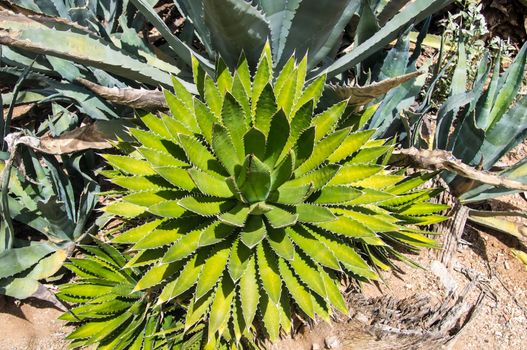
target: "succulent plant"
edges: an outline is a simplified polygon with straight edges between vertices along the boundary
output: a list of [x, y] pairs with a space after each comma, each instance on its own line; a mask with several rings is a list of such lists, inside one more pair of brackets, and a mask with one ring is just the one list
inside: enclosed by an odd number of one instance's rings
[[65, 266], [77, 275], [75, 283], [61, 285], [57, 297], [76, 306], [62, 315], [59, 319], [81, 324], [66, 338], [72, 341], [71, 346], [76, 348], [97, 344], [98, 349], [151, 349], [163, 347], [173, 349], [198, 349], [202, 339], [202, 324], [191, 329], [184, 335], [182, 331], [181, 315], [185, 311], [176, 304], [166, 308], [153, 307], [154, 297], [147, 292], [132, 291], [141, 276], [141, 268], [123, 269], [130, 257], [110, 245], [95, 239], [96, 246], [84, 246], [85, 254], [82, 259], [71, 259]]
[[398, 256], [395, 247], [432, 247], [436, 244], [413, 225], [427, 225], [444, 219], [436, 213], [445, 206], [426, 202], [437, 191], [430, 189], [416, 189], [431, 176], [418, 174], [409, 178], [387, 169], [382, 163], [390, 154], [391, 146], [383, 140], [370, 140], [373, 131], [352, 132], [354, 121], [346, 118], [346, 102], [339, 103], [314, 116], [314, 109], [322, 93], [325, 77], [314, 80], [304, 88], [307, 60], [289, 59], [277, 78], [273, 79], [270, 49], [266, 46], [253, 79], [243, 56], [233, 76], [220, 61], [217, 81], [213, 81], [194, 60], [195, 83], [203, 92], [203, 99], [194, 97], [175, 79], [174, 92], [164, 91], [172, 114], [146, 114], [142, 118], [147, 130], [138, 128], [129, 130], [138, 142], [128, 155], [104, 155], [113, 169], [103, 172], [113, 183], [123, 188], [119, 199], [105, 207], [105, 211], [128, 218], [131, 227], [115, 237], [112, 244], [131, 244], [130, 250], [136, 252], [124, 268], [149, 267], [136, 283], [132, 293], [144, 292], [156, 298], [151, 305], [162, 306], [188, 302], [184, 325], [185, 330], [202, 321], [206, 322], [206, 345], [211, 348], [223, 338], [237, 345], [242, 337], [250, 339], [262, 323], [269, 339], [276, 340], [281, 329], [289, 333], [293, 314], [300, 313], [310, 318], [321, 317], [328, 320], [333, 311], [348, 312], [339, 284], [342, 273], [364, 280], [377, 278], [376, 267], [388, 267], [389, 257]]

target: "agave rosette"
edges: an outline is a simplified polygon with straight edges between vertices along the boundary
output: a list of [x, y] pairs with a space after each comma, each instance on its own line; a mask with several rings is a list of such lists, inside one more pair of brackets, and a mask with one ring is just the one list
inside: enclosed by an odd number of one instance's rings
[[207, 321], [207, 337], [209, 346], [226, 337], [237, 342], [255, 331], [256, 318], [261, 321], [269, 339], [276, 340], [281, 330], [289, 332], [293, 312], [329, 319], [334, 309], [347, 314], [346, 303], [340, 291], [339, 274], [346, 273], [360, 279], [377, 279], [376, 267], [386, 267], [389, 257], [397, 254], [394, 245], [434, 247], [434, 242], [414, 227], [440, 221], [444, 218], [436, 213], [445, 206], [425, 202], [437, 192], [430, 189], [416, 189], [430, 177], [419, 174], [409, 178], [389, 171], [382, 163], [389, 155], [391, 148], [384, 140], [369, 140], [374, 131], [353, 131], [354, 119], [345, 118], [346, 101], [315, 115], [315, 107], [323, 91], [325, 76], [306, 83], [306, 58], [297, 63], [292, 57], [275, 79], [270, 51], [267, 45], [253, 77], [245, 59], [241, 59], [233, 76], [220, 61], [215, 82], [194, 62], [194, 78], [201, 96], [193, 97], [178, 81], [174, 79], [174, 94], [165, 91], [171, 114], [145, 115], [142, 119], [147, 128], [130, 130], [138, 143], [130, 154], [104, 156], [114, 169], [105, 173], [115, 184], [124, 188], [122, 198], [106, 207], [105, 211], [130, 218], [142, 216], [142, 224], [129, 229], [113, 239], [113, 243], [128, 244], [138, 253], [127, 263], [127, 267], [150, 266], [148, 270], [135, 286], [134, 291], [152, 290], [158, 306], [189, 299], [185, 330], [203, 320]]

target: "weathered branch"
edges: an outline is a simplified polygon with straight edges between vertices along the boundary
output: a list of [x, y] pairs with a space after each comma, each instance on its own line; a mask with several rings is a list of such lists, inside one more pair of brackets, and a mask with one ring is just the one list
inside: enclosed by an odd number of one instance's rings
[[454, 157], [451, 152], [443, 150], [425, 150], [413, 148], [407, 149], [398, 149], [393, 152], [392, 163], [398, 164], [411, 165], [419, 168], [431, 170], [444, 170], [452, 172], [462, 177], [483, 183], [499, 187], [518, 190], [527, 191], [527, 184], [506, 178], [487, 171], [478, 170], [464, 163], [460, 160]]

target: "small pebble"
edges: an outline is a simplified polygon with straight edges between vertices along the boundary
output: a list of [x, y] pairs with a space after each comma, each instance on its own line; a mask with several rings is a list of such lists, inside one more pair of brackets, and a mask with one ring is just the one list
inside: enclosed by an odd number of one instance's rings
[[509, 270], [510, 268], [509, 262], [506, 260], [504, 262], [504, 266], [506, 270]]
[[340, 347], [340, 342], [337, 336], [329, 336], [325, 338], [325, 344], [327, 349], [336, 349]]
[[320, 350], [321, 348], [319, 344], [317, 343], [313, 343], [312, 348], [312, 350]]

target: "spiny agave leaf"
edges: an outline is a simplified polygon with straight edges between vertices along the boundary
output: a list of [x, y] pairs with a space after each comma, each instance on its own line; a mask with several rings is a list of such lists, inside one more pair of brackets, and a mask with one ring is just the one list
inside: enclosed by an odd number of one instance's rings
[[316, 239], [320, 241], [331, 250], [337, 259], [349, 270], [361, 276], [371, 279], [376, 279], [378, 278], [377, 274], [372, 271], [368, 265], [353, 248], [334, 237], [330, 237], [322, 232], [310, 231], [310, 232]]
[[361, 223], [348, 217], [344, 216], [339, 216], [336, 220], [328, 222], [317, 222], [316, 225], [327, 230], [328, 231], [340, 235], [356, 238], [372, 237], [376, 237], [375, 233], [367, 227]]
[[192, 326], [198, 322], [199, 320], [203, 318], [209, 309], [215, 295], [215, 293], [211, 291], [204, 297], [197, 300], [191, 299], [186, 316], [185, 321], [185, 332]]
[[262, 294], [267, 296], [276, 304], [280, 302], [281, 288], [282, 283], [281, 281], [277, 257], [264, 243], [260, 243], [257, 248], [257, 258], [259, 275], [262, 286], [266, 293]]
[[0, 278], [4, 278], [12, 276], [27, 269], [36, 264], [40, 260], [51, 253], [53, 253], [56, 249], [53, 245], [45, 243], [38, 243], [27, 247], [15, 248], [6, 250], [0, 257], [1, 264], [0, 267]]
[[316, 144], [310, 157], [303, 163], [294, 171], [295, 176], [298, 177], [305, 174], [311, 170], [317, 167], [325, 161], [328, 160], [327, 159], [343, 141], [349, 133], [351, 129], [343, 129], [333, 133]]
[[196, 289], [195, 298], [199, 299], [207, 292], [214, 287], [223, 273], [228, 260], [230, 251], [232, 247], [232, 241], [230, 242], [223, 242], [217, 245], [205, 263], [197, 284]]
[[259, 95], [256, 103], [253, 95], [253, 105], [256, 104], [255, 109], [254, 120], [254, 124], [257, 129], [263, 132], [266, 137], [269, 133], [272, 118], [278, 110], [276, 100], [272, 86], [266, 81], [266, 85], [261, 89], [263, 89]]
[[333, 214], [331, 210], [325, 207], [311, 204], [304, 203], [297, 205], [296, 210], [297, 215], [298, 213], [298, 221], [306, 223], [312, 223], [325, 222], [332, 221], [337, 219], [335, 215]]
[[112, 239], [112, 243], [136, 243], [157, 228], [164, 220], [154, 220], [133, 228], [129, 230], [124, 232]]
[[296, 246], [297, 246], [314, 260], [320, 264], [335, 270], [340, 270], [340, 266], [335, 256], [325, 245], [320, 242], [302, 226], [297, 226], [295, 227], [286, 228], [286, 233], [292, 240]]
[[146, 212], [147, 208], [145, 207], [121, 201], [122, 202], [116, 202], [111, 204], [102, 209], [106, 212], [110, 213], [124, 217], [136, 217]]
[[223, 101], [223, 97], [220, 92], [218, 88], [210, 76], [206, 74], [204, 81], [204, 92], [203, 96], [208, 105], [213, 113], [219, 118], [221, 117], [221, 109]]
[[231, 138], [226, 128], [219, 124], [214, 124], [212, 134], [212, 145], [215, 153], [221, 163], [225, 168], [230, 175], [234, 175], [236, 167], [243, 163], [243, 158], [238, 157], [237, 152], [232, 152], [234, 146]]
[[200, 238], [203, 232], [199, 230], [195, 230], [185, 235], [179, 239], [175, 241], [174, 245], [171, 246], [163, 257], [162, 262], [164, 264], [175, 262], [185, 258], [194, 252], [199, 246]]
[[199, 260], [197, 255], [193, 255], [182, 270], [178, 277], [173, 281], [166, 284], [161, 293], [158, 299], [157, 304], [158, 305], [162, 304], [180, 295], [185, 292], [189, 289], [197, 282], [200, 275], [203, 269], [203, 262], [200, 258]]
[[144, 250], [137, 252], [137, 254], [126, 263], [125, 268], [151, 265], [158, 261], [163, 256], [165, 252], [165, 248], [156, 248], [152, 249]]
[[133, 291], [138, 291], [155, 286], [159, 284], [173, 274], [178, 271], [183, 267], [183, 262], [174, 262], [176, 263], [164, 264], [159, 264], [154, 266], [144, 274], [144, 275], [137, 283]]
[[174, 118], [182, 123], [185, 127], [194, 132], [196, 132], [200, 129], [194, 116], [193, 109], [187, 106], [176, 96], [171, 93], [167, 90], [164, 90], [164, 95], [171, 113]]
[[240, 79], [237, 73], [234, 77], [234, 80], [232, 88], [232, 94], [235, 99], [241, 106], [244, 112], [244, 119], [248, 127], [251, 123], [251, 118], [252, 120], [251, 111], [251, 104], [248, 93], [247, 93], [243, 84]]
[[307, 185], [303, 185], [298, 187], [282, 187], [277, 190], [270, 195], [269, 200], [271, 202], [282, 204], [290, 205], [294, 205], [299, 204], [305, 201], [309, 196], [312, 191], [312, 185], [311, 184]]
[[208, 106], [199, 100], [195, 98], [193, 104], [194, 112], [196, 116], [196, 120], [198, 124], [202, 134], [209, 145], [212, 145], [212, 141], [213, 127], [214, 124], [220, 122], [217, 118], [208, 107]]
[[[272, 69], [273, 65], [272, 60], [270, 56], [270, 48], [268, 44], [266, 44], [265, 48], [268, 49], [263, 51], [259, 61], [258, 66], [256, 72], [254, 76], [252, 87], [252, 116], [254, 117], [256, 113], [258, 108], [259, 108], [255, 101], [259, 101], [261, 95], [266, 86], [271, 83], [273, 76]], [[272, 102], [276, 104], [274, 92], [271, 88], [273, 95], [269, 95], [270, 99], [272, 96]], [[261, 130], [267, 135], [266, 130]], [[260, 129], [258, 125], [255, 126]]]
[[111, 182], [119, 186], [127, 189], [133, 191], [155, 190], [160, 189], [167, 188], [171, 185], [162, 178], [158, 176], [123, 176], [111, 178]]
[[448, 4], [450, 0], [417, 0], [405, 6], [405, 10], [398, 13], [376, 33], [367, 40], [353, 49], [351, 52], [333, 62], [325, 73], [330, 77], [332, 77], [344, 71], [370, 56], [381, 48], [385, 46], [391, 41], [396, 38], [402, 28], [406, 27], [409, 22], [417, 23]]
[[239, 158], [243, 158], [245, 154], [243, 138], [247, 129], [247, 124], [245, 120], [243, 111], [241, 106], [231, 94], [227, 93], [224, 98], [221, 114], [223, 124], [227, 129], [231, 138], [234, 148], [237, 153]]
[[147, 207], [158, 203], [163, 202], [171, 198], [176, 198], [179, 194], [175, 191], [143, 191], [139, 192], [133, 193], [123, 197], [123, 201], [138, 205]]
[[436, 171], [431, 173], [418, 173], [406, 178], [405, 180], [387, 189], [387, 192], [394, 194], [401, 194], [405, 192], [409, 191], [423, 184], [437, 175]]
[[117, 155], [102, 155], [108, 162], [111, 165], [116, 169], [120, 170], [126, 173], [133, 175], [145, 176], [152, 175], [156, 174], [148, 162], [134, 158]]
[[350, 156], [355, 152], [361, 148], [370, 138], [375, 132], [375, 130], [367, 130], [349, 134], [346, 138], [333, 154], [328, 158], [329, 161], [334, 162], [338, 162]]
[[272, 183], [271, 190], [275, 190], [278, 188], [288, 180], [290, 179], [293, 173], [293, 155], [290, 151], [287, 156], [272, 170], [271, 177]]
[[280, 316], [279, 309], [276, 303], [270, 299], [267, 295], [263, 294], [260, 303], [260, 307], [262, 315], [263, 323], [268, 335], [270, 340], [274, 342], [278, 339], [279, 335], [280, 325]]
[[183, 223], [181, 228], [174, 227], [177, 221], [167, 221], [166, 223], [162, 224], [157, 228], [146, 235], [131, 248], [134, 250], [140, 250], [158, 248], [167, 245], [180, 238], [185, 232]]
[[277, 255], [287, 260], [293, 260], [295, 255], [295, 250], [293, 245], [286, 233], [284, 229], [274, 229], [268, 228], [268, 236], [266, 241]]
[[[277, 103], [280, 109], [282, 109], [288, 118], [291, 119], [291, 110], [293, 106], [295, 100], [297, 77], [297, 71], [294, 67], [294, 57], [291, 57], [286, 65], [277, 78], [274, 89], [277, 93]], [[287, 69], [288, 66], [291, 66], [291, 70]]]
[[186, 212], [185, 208], [180, 206], [180, 201], [176, 200], [168, 200], [155, 204], [148, 207], [148, 211], [153, 214], [161, 217], [170, 218], [177, 218], [182, 216]]
[[290, 226], [297, 222], [298, 216], [297, 214], [293, 214], [285, 210], [275, 206], [271, 206], [272, 209], [264, 214], [269, 221], [270, 225], [274, 228], [280, 228]]
[[382, 190], [390, 187], [403, 180], [405, 176], [401, 175], [386, 174], [380, 173], [381, 174], [376, 174], [361, 180], [353, 182], [352, 185], [360, 187], [364, 187], [378, 190]]
[[204, 194], [211, 196], [217, 197], [226, 198], [232, 197], [232, 193], [226, 183], [216, 177], [204, 172], [194, 168], [188, 170], [190, 176], [196, 185], [199, 190]]
[[363, 164], [367, 163], [376, 162], [384, 155], [392, 151], [394, 147], [387, 146], [367, 147], [365, 146], [362, 150], [358, 151], [350, 160], [345, 163], [348, 164]]
[[321, 190], [310, 197], [310, 200], [317, 204], [332, 204], [336, 205], [348, 202], [362, 195], [362, 192], [356, 189], [344, 186], [326, 186]]
[[269, 134], [267, 139], [265, 160], [265, 164], [272, 168], [274, 167], [289, 137], [290, 130], [290, 126], [287, 118], [283, 111], [280, 110], [273, 115], [270, 125]]
[[294, 148], [295, 162], [294, 166], [295, 168], [304, 163], [311, 155], [313, 151], [315, 142], [315, 135], [316, 131], [314, 126], [307, 129], [300, 135]]
[[209, 334], [209, 340], [218, 330], [221, 337], [227, 325], [228, 319], [229, 319], [231, 306], [235, 295], [235, 286], [228, 275], [225, 275], [218, 286], [214, 300], [211, 305], [208, 334]]
[[349, 313], [346, 302], [343, 297], [338, 287], [335, 282], [337, 281], [333, 278], [326, 272], [322, 269], [320, 269], [319, 272], [323, 278], [325, 290], [326, 292], [327, 298], [332, 305], [339, 311], [345, 315], [348, 315]]
[[417, 233], [400, 231], [398, 232], [394, 232], [392, 237], [397, 240], [398, 240], [411, 246], [419, 247], [434, 248], [438, 248], [441, 246], [436, 241], [425, 236]]
[[298, 109], [291, 118], [291, 127], [289, 139], [288, 138], [286, 149], [288, 149], [295, 144], [301, 134], [307, 129], [311, 126], [312, 122], [313, 109], [314, 109], [313, 101], [309, 101]]
[[395, 225], [380, 218], [376, 217], [374, 213], [368, 213], [368, 214], [358, 211], [349, 210], [345, 209], [334, 209], [335, 212], [342, 214], [355, 220], [361, 223], [366, 226], [371, 230], [378, 232], [385, 232], [394, 231], [398, 230], [399, 226]]
[[226, 225], [220, 222], [215, 222], [203, 230], [199, 242], [199, 246], [201, 247], [214, 244], [220, 242], [232, 234], [236, 230], [232, 226]]
[[[115, 46], [90, 33], [83, 31], [81, 32], [73, 26], [64, 21], [52, 21], [39, 16], [28, 17], [21, 15], [5, 12], [2, 16], [2, 28], [5, 32], [4, 42], [10, 46], [48, 55], [66, 59], [82, 64], [99, 68], [125, 78], [131, 79], [156, 86], [160, 85], [171, 86], [171, 74], [179, 74], [178, 70], [167, 71], [168, 66], [158, 67], [145, 63], [140, 59], [131, 56]], [[191, 84], [184, 83], [189, 90], [194, 91]]]
[[194, 101], [193, 103], [194, 98], [191, 92], [186, 89], [185, 85], [181, 83], [182, 82], [173, 76], [172, 79], [172, 86], [176, 97], [184, 103], [189, 110], [192, 110], [194, 106]]
[[251, 249], [261, 242], [267, 235], [267, 231], [264, 223], [260, 215], [251, 215], [248, 219], [243, 230], [240, 235], [241, 242], [246, 246]]
[[200, 169], [208, 173], [221, 179], [226, 175], [225, 171], [222, 166], [214, 157], [203, 144], [194, 138], [190, 136], [180, 134], [179, 138], [181, 145], [185, 151], [188, 158], [190, 162]]
[[218, 87], [219, 91], [222, 96], [225, 96], [227, 92], [232, 91], [233, 78], [230, 72], [222, 58], [220, 57], [217, 61], [215, 70], [216, 76], [216, 83]]
[[359, 165], [351, 165], [345, 166], [339, 169], [335, 176], [329, 181], [329, 185], [340, 185], [354, 183], [359, 181], [370, 177], [376, 174], [381, 171], [383, 167], [379, 165], [366, 165], [363, 164]]
[[184, 162], [183, 162], [169, 154], [160, 152], [147, 148], [142, 147], [138, 149], [142, 156], [155, 167], [174, 167], [189, 166]]
[[[172, 134], [167, 127], [160, 118], [151, 113], [144, 114], [146, 115], [141, 116], [141, 120], [149, 130], [153, 131], [156, 134], [165, 139], [172, 139]], [[171, 97], [166, 99], [176, 99], [175, 95], [169, 95]], [[134, 130], [139, 130], [138, 128]]]
[[300, 254], [296, 254], [295, 259], [290, 262], [290, 263], [293, 270], [302, 282], [321, 297], [324, 298], [326, 297], [326, 292], [323, 278], [317, 269], [316, 265]]
[[346, 102], [341, 102], [332, 106], [325, 111], [321, 113], [314, 117], [312, 123], [316, 129], [315, 140], [317, 142], [325, 137], [328, 133], [333, 131], [344, 112], [346, 107]]
[[258, 285], [256, 273], [256, 264], [255, 259], [253, 256], [248, 262], [247, 267], [244, 272], [240, 279], [240, 287], [239, 292], [243, 315], [244, 320], [247, 325], [251, 325], [255, 316], [257, 310], [259, 298], [258, 288], [255, 287]]
[[250, 65], [255, 66], [261, 51], [269, 34], [269, 28], [266, 20], [263, 14], [250, 3], [231, 0], [224, 0], [218, 1], [204, 0], [204, 13], [205, 21], [211, 33], [213, 45], [231, 68], [235, 66], [242, 52], [244, 52]]
[[321, 76], [316, 78], [307, 86], [302, 94], [298, 100], [295, 106], [300, 106], [304, 105], [307, 101], [313, 100], [314, 106], [316, 107], [322, 95], [324, 89], [324, 85], [326, 80], [326, 75]]
[[228, 210], [233, 207], [233, 203], [229, 201], [221, 200], [216, 198], [194, 197], [190, 196], [179, 200], [179, 205], [188, 210], [200, 215], [205, 216], [211, 216], [220, 214]]
[[327, 184], [333, 184], [331, 180], [334, 178], [335, 174], [338, 174], [340, 166], [332, 164], [327, 166], [322, 167], [303, 176], [289, 181], [285, 183], [281, 187], [288, 187], [288, 188], [301, 186], [304, 185], [312, 185], [314, 190], [320, 189]]
[[243, 227], [245, 224], [250, 213], [250, 208], [246, 205], [241, 203], [237, 203], [232, 209], [218, 216], [218, 219], [222, 222], [228, 225], [239, 227]]
[[231, 278], [234, 282], [237, 282], [243, 274], [246, 269], [253, 254], [253, 253], [245, 244], [241, 244], [239, 239], [234, 242], [233, 247], [229, 261], [228, 271]]
[[254, 203], [266, 200], [269, 194], [271, 186], [271, 174], [269, 168], [256, 157], [252, 154], [249, 154], [246, 158], [242, 168], [241, 168], [239, 173], [236, 177], [237, 184], [243, 195], [250, 203]]
[[440, 212], [444, 210], [449, 208], [449, 206], [445, 204], [424, 202], [422, 203], [417, 203], [413, 204], [402, 210], [398, 213], [405, 215], [423, 215], [435, 213]]
[[292, 297], [298, 305], [302, 311], [306, 313], [309, 317], [314, 318], [315, 312], [313, 304], [310, 293], [306, 289], [297, 279], [292, 272], [290, 268], [287, 264], [283, 259], [279, 258], [278, 265], [279, 263], [279, 269], [283, 280], [286, 286]]
[[260, 159], [264, 159], [266, 146], [266, 139], [264, 134], [259, 130], [253, 127], [243, 136], [244, 146], [246, 154], [253, 154], [256, 158]]

